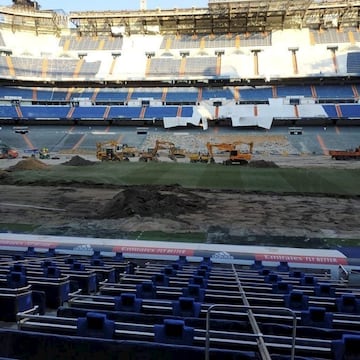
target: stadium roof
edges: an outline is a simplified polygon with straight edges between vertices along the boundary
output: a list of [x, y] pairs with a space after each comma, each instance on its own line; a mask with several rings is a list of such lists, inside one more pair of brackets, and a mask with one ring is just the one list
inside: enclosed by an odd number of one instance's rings
[[97, 35], [102, 34], [110, 34], [114, 27], [124, 29], [124, 35], [137, 34], [144, 34], [155, 31], [164, 34], [218, 34], [273, 31], [277, 29], [298, 28], [308, 27], [317, 29], [332, 27], [359, 27], [359, 19], [360, 3], [353, 0], [338, 1], [332, 0], [272, 0], [256, 1], [242, 0], [238, 1], [226, 0], [209, 0], [208, 8], [170, 9], [143, 10], [137, 11], [86, 11], [72, 12], [66, 17], [53, 11], [39, 11], [33, 6], [15, 5], [11, 7], [2, 7], [0, 11], [3, 15], [3, 23], [16, 27], [20, 15], [24, 16], [26, 21], [22, 22], [22, 26], [33, 28], [37, 31], [58, 31], [68, 28], [68, 19], [72, 22], [79, 34]]

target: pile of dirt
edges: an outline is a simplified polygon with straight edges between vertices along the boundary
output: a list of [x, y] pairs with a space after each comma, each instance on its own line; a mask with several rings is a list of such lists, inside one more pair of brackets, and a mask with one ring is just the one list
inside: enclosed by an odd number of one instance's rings
[[40, 170], [48, 168], [49, 166], [38, 159], [34, 157], [29, 157], [29, 158], [22, 160], [18, 162], [14, 165], [8, 168], [9, 171], [28, 170]]
[[179, 214], [192, 213], [198, 211], [205, 211], [207, 204], [206, 200], [200, 196], [188, 191], [181, 191], [181, 186], [178, 191], [172, 191], [166, 187], [148, 186], [135, 187], [123, 190], [114, 196], [97, 215], [98, 218], [106, 219], [111, 219], [130, 217], [136, 215], [143, 217], [151, 216], [154, 217], [164, 217], [172, 219], [176, 218]]
[[0, 180], [7, 178], [9, 176], [8, 172], [0, 169]]
[[275, 162], [271, 161], [260, 160], [257, 160], [249, 162], [248, 166], [250, 167], [259, 168], [277, 168], [279, 167]]
[[84, 166], [91, 165], [95, 164], [95, 162], [85, 159], [80, 156], [76, 155], [77, 156], [73, 156], [69, 161], [63, 163], [63, 165], [74, 166]]

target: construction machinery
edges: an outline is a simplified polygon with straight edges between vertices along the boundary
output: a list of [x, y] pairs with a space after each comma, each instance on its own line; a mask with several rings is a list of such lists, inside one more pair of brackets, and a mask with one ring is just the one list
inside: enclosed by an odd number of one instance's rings
[[[219, 151], [227, 153], [228, 155], [227, 159], [222, 162], [222, 164], [227, 165], [247, 165], [249, 161], [250, 161], [252, 157], [253, 147], [253, 142], [248, 143], [241, 141], [237, 141], [232, 143], [211, 143], [209, 141], [206, 145], [209, 153], [210, 159], [209, 158], [210, 163], [215, 163], [214, 154], [214, 148], [218, 149]], [[246, 149], [238, 148], [240, 147], [246, 145]]]
[[18, 151], [4, 144], [0, 144], [0, 159], [11, 159], [18, 158], [19, 154]]
[[200, 152], [196, 153], [192, 153], [188, 155], [189, 158], [191, 163], [208, 163], [210, 160], [210, 155], [207, 153], [203, 153]]
[[[105, 142], [98, 142], [96, 145], [96, 158], [102, 161], [129, 161], [129, 148], [128, 146], [124, 147], [124, 144], [120, 144], [115, 141], [109, 141]], [[132, 154], [131, 151], [130, 154]]]
[[50, 156], [49, 149], [45, 147], [43, 147], [43, 148], [39, 150], [39, 158], [42, 159], [50, 159]]
[[161, 150], [167, 150], [168, 152], [168, 156], [171, 160], [176, 161], [178, 157], [179, 158], [181, 157], [185, 157], [185, 151], [177, 147], [176, 147], [174, 143], [168, 141], [156, 140], [155, 147], [151, 148], [150, 148], [145, 152], [140, 153], [139, 157], [139, 161], [147, 162], [150, 161], [157, 161], [158, 159], [158, 152]]
[[339, 160], [360, 160], [360, 146], [354, 149], [342, 150], [329, 150], [329, 155], [330, 155], [332, 159]]

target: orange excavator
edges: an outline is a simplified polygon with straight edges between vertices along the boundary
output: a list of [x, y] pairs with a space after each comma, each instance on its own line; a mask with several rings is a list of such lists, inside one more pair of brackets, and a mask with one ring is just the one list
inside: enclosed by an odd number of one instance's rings
[[[218, 149], [221, 153], [222, 152], [228, 153], [228, 158], [221, 163], [227, 165], [247, 165], [252, 158], [253, 146], [253, 142], [248, 143], [241, 141], [237, 141], [232, 143], [212, 143], [208, 142], [206, 145], [210, 156], [210, 163], [215, 163], [214, 154], [214, 148]], [[245, 145], [247, 149], [238, 148], [241, 146], [243, 147]]]

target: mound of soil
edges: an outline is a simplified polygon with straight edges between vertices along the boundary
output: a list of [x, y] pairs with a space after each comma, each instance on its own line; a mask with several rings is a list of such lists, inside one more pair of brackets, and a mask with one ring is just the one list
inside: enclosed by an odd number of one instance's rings
[[63, 165], [76, 166], [84, 166], [91, 165], [95, 164], [95, 162], [85, 159], [77, 155], [75, 156], [74, 156], [68, 161], [63, 163]]
[[30, 157], [28, 158], [20, 161], [15, 164], [8, 169], [9, 171], [26, 170], [39, 170], [48, 168], [48, 165], [44, 163], [38, 159], [34, 157]]
[[181, 191], [181, 186], [178, 191], [171, 191], [170, 189], [153, 186], [143, 186], [141, 187], [134, 187], [123, 190], [114, 196], [99, 213], [97, 217], [110, 219], [130, 217], [136, 215], [143, 217], [151, 216], [171, 218], [172, 219], [181, 214], [190, 213], [206, 209], [206, 200], [200, 196], [186, 191]]

